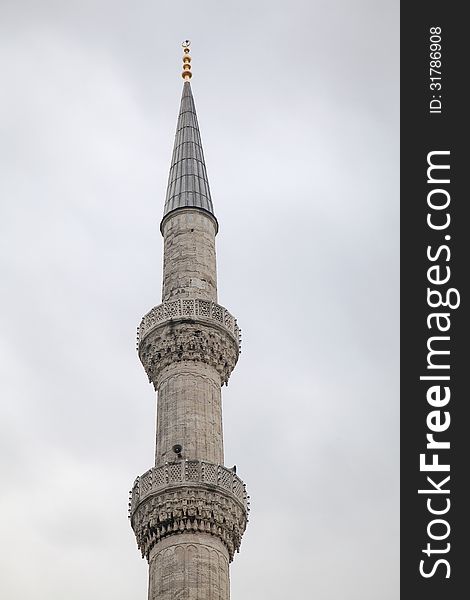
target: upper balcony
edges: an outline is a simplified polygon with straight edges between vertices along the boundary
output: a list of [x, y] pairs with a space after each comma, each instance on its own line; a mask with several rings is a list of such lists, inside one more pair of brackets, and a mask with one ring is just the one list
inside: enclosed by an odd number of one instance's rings
[[208, 300], [189, 298], [178, 298], [178, 299], [165, 302], [151, 309], [143, 318], [137, 330], [137, 347], [152, 330], [160, 324], [171, 319], [199, 319], [204, 321], [213, 322], [230, 333], [237, 343], [240, 349], [241, 343], [241, 331], [237, 324], [236, 318], [231, 315], [227, 309], [216, 303]]

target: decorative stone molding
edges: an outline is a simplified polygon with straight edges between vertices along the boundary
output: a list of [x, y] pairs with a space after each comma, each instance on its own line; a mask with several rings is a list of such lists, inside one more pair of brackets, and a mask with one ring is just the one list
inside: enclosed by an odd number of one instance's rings
[[222, 385], [227, 384], [231, 373], [236, 364], [239, 354], [239, 343], [231, 332], [225, 326], [215, 322], [208, 322], [200, 317], [195, 320], [190, 317], [169, 318], [156, 324], [141, 337], [138, 349], [140, 359], [150, 380], [157, 390], [159, 385], [159, 377], [165, 367], [185, 361], [200, 361], [214, 367], [220, 376]]
[[150, 332], [159, 324], [171, 319], [186, 318], [214, 322], [228, 331], [233, 337], [240, 347], [241, 343], [241, 331], [237, 324], [237, 320], [231, 315], [227, 309], [216, 303], [208, 300], [189, 298], [181, 298], [165, 302], [151, 309], [143, 318], [137, 330], [137, 348]]
[[182, 461], [177, 463], [170, 463], [165, 466], [151, 469], [136, 479], [132, 490], [129, 514], [139, 549], [147, 559], [151, 550], [159, 540], [170, 535], [192, 532], [205, 533], [219, 537], [226, 547], [231, 561], [235, 552], [239, 550], [241, 539], [246, 527], [248, 512], [248, 501], [244, 483], [231, 470], [219, 465], [197, 461]]

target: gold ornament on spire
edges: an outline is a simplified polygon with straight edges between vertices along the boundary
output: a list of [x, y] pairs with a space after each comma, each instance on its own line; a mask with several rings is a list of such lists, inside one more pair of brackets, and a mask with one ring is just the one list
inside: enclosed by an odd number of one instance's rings
[[183, 69], [182, 76], [184, 81], [188, 81], [192, 78], [191, 67], [191, 57], [189, 53], [190, 51], [190, 40], [185, 40], [182, 44], [183, 49], [184, 53], [183, 58]]

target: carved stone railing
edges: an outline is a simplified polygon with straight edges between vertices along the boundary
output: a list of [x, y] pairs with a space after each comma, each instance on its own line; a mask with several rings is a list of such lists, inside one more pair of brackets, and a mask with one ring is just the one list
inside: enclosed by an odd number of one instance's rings
[[248, 518], [249, 504], [244, 482], [231, 470], [216, 464], [193, 460], [185, 460], [150, 469], [136, 480], [130, 493], [129, 518], [136, 537], [137, 544], [143, 556], [149, 560], [151, 551], [163, 538], [184, 533], [194, 532], [218, 537], [227, 548], [229, 560], [233, 560], [234, 555], [239, 549]]
[[137, 477], [130, 493], [129, 515], [131, 515], [139, 503], [149, 496], [170, 486], [184, 485], [211, 484], [219, 487], [233, 494], [241, 503], [248, 513], [248, 498], [245, 484], [232, 470], [220, 465], [197, 460], [185, 460], [172, 463], [167, 463], [163, 466], [151, 468], [141, 476]]
[[212, 301], [194, 298], [180, 298], [178, 299], [165, 302], [151, 309], [143, 318], [137, 330], [137, 346], [153, 328], [159, 324], [172, 319], [190, 318], [214, 321], [230, 332], [240, 346], [241, 342], [241, 331], [237, 324], [237, 320], [229, 312], [226, 308]]

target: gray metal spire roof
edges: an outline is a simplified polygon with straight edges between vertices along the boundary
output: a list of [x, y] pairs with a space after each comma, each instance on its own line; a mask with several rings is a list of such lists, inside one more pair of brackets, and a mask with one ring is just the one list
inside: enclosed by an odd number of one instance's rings
[[163, 217], [174, 210], [185, 207], [196, 207], [207, 211], [214, 215], [209, 186], [195, 106], [189, 81], [184, 81], [180, 109], [170, 170]]

